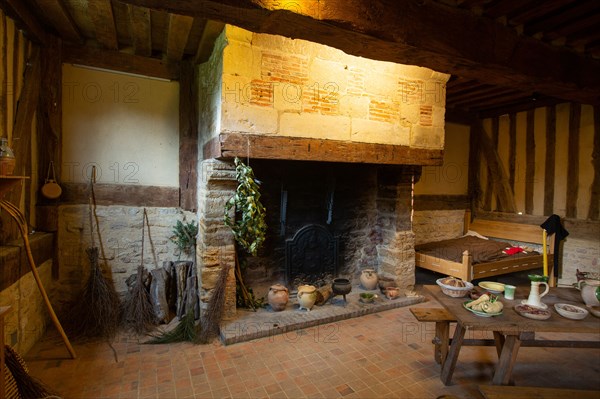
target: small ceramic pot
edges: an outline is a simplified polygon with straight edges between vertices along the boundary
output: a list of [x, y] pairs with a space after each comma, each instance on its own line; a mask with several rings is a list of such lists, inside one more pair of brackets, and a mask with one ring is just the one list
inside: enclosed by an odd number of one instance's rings
[[284, 286], [280, 284], [275, 284], [270, 287], [267, 297], [268, 302], [271, 307], [275, 311], [281, 311], [285, 309], [287, 304], [289, 300], [289, 293], [288, 289]]
[[398, 287], [387, 287], [385, 291], [385, 294], [388, 299], [395, 299], [400, 295], [400, 291]]
[[309, 285], [302, 285], [298, 287], [297, 299], [298, 298], [299, 309], [305, 308], [309, 312], [314, 305], [317, 299], [316, 287]]
[[367, 290], [372, 290], [376, 288], [378, 284], [378, 278], [377, 274], [374, 269], [364, 269], [361, 273], [360, 280], [362, 287]]

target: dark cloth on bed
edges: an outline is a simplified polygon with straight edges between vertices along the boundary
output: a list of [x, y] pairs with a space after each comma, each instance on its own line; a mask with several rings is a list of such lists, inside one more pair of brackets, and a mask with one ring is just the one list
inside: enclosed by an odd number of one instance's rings
[[506, 249], [513, 246], [506, 242], [482, 239], [474, 236], [465, 236], [459, 238], [440, 241], [423, 244], [415, 246], [416, 252], [455, 262], [462, 263], [463, 252], [467, 249], [472, 257], [472, 264], [495, 261], [508, 257], [527, 256], [527, 253], [520, 253], [512, 255], [508, 255], [502, 252]]

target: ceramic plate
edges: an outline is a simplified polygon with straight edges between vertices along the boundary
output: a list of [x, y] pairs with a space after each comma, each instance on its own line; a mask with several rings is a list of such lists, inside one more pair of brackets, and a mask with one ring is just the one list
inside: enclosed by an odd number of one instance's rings
[[502, 311], [497, 313], [488, 313], [481, 311], [474, 310], [465, 306], [469, 303], [473, 301], [466, 301], [463, 303], [463, 307], [467, 310], [473, 313], [478, 316], [485, 317], [491, 317], [495, 316], [502, 315]]
[[514, 307], [515, 311], [520, 315], [524, 317], [536, 320], [545, 320], [551, 317], [551, 313], [549, 309], [544, 309], [525, 304], [519, 304]]
[[588, 316], [589, 311], [581, 307], [569, 304], [563, 303], [558, 303], [554, 305], [556, 311], [563, 317], [575, 320], [579, 320], [583, 319]]
[[478, 284], [478, 286], [491, 293], [495, 294], [499, 294], [503, 292], [504, 290], [504, 284], [495, 282], [483, 281]]

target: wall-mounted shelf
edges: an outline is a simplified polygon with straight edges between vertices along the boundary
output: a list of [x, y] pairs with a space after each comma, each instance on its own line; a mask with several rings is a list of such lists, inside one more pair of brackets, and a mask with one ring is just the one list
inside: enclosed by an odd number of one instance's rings
[[20, 182], [25, 179], [29, 179], [29, 177], [27, 176], [4, 175], [3, 175], [0, 175], [0, 198], [7, 191], [11, 189], [14, 185]]

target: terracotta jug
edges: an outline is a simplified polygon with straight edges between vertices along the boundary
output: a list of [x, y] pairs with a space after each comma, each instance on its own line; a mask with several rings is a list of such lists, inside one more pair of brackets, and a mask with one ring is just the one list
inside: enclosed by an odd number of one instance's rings
[[360, 280], [362, 287], [367, 290], [372, 290], [376, 288], [378, 284], [378, 278], [377, 274], [374, 269], [364, 269], [361, 273]]
[[299, 309], [305, 308], [308, 312], [313, 307], [317, 299], [316, 287], [309, 285], [302, 285], [298, 287], [297, 299], [298, 297]]
[[289, 292], [287, 288], [281, 284], [275, 284], [270, 287], [267, 297], [268, 302], [271, 307], [275, 311], [281, 311], [285, 309], [289, 299]]

